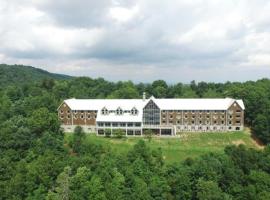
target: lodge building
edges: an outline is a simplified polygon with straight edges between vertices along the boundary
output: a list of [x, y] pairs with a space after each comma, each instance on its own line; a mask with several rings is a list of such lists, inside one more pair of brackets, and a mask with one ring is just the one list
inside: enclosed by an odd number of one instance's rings
[[245, 109], [243, 101], [230, 98], [216, 99], [160, 99], [152, 97], [146, 100], [145, 96], [141, 99], [70, 99], [64, 100], [58, 108], [58, 115], [61, 125], [65, 132], [72, 132], [77, 125], [81, 126], [85, 132], [94, 133], [98, 135], [104, 135], [108, 129], [112, 135], [116, 129], [122, 129], [127, 136], [142, 136], [145, 130], [150, 129], [157, 135], [175, 135], [181, 132], [199, 132], [238, 131], [243, 129], [244, 125], [244, 111]]

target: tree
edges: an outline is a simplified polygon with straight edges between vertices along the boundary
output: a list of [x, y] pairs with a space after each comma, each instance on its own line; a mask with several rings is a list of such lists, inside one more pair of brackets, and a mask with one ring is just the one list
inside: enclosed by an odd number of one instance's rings
[[143, 179], [142, 179], [138, 177], [134, 177], [133, 184], [131, 189], [132, 189], [131, 195], [127, 196], [132, 200], [147, 200], [151, 199], [151, 197], [148, 186]]
[[270, 141], [270, 120], [269, 115], [263, 114], [258, 114], [255, 119], [253, 129], [254, 134], [259, 138], [266, 143], [269, 143]]
[[74, 199], [81, 200], [88, 199], [90, 195], [91, 186], [90, 183], [91, 175], [92, 175], [90, 170], [86, 167], [79, 167], [77, 170], [76, 174], [70, 178], [70, 199]]
[[168, 86], [166, 82], [162, 80], [157, 80], [153, 82], [152, 85], [152, 94], [156, 97], [160, 98], [164, 97], [162, 98], [166, 97], [167, 93]]
[[57, 186], [54, 190], [50, 191], [49, 192], [46, 199], [49, 200], [60, 200], [58, 199], [65, 200], [69, 200], [70, 198], [70, 181], [71, 169], [68, 165], [67, 167], [65, 167], [63, 172], [58, 176], [56, 181], [57, 185]]
[[158, 200], [168, 199], [169, 194], [169, 190], [170, 188], [167, 183], [165, 179], [162, 177], [157, 176], [153, 176], [150, 181], [149, 185], [148, 185], [150, 193], [153, 199]]
[[202, 179], [199, 179], [197, 184], [196, 187], [197, 191], [196, 196], [199, 200], [220, 200], [229, 199], [229, 197], [227, 194], [223, 193], [221, 189], [218, 186], [216, 182], [210, 181], [206, 181]]
[[145, 138], [147, 138], [150, 143], [151, 140], [153, 135], [153, 131], [150, 129], [148, 129], [144, 131]]
[[93, 176], [91, 179], [89, 186], [90, 190], [89, 189], [90, 196], [89, 194], [89, 199], [102, 200], [106, 200], [106, 195], [104, 191], [106, 189], [103, 186], [100, 178], [96, 176]]
[[52, 113], [50, 113], [48, 109], [44, 107], [43, 107], [34, 111], [30, 117], [28, 119], [28, 125], [30, 128], [32, 133], [36, 135], [36, 136], [40, 136], [42, 133], [46, 131], [57, 132], [60, 130], [60, 125], [58, 119], [56, 115]]
[[74, 152], [79, 153], [80, 151], [83, 140], [85, 137], [86, 136], [84, 131], [83, 130], [81, 126], [76, 126], [74, 130], [74, 132], [72, 140], [72, 147]]
[[111, 137], [111, 129], [105, 129], [105, 136], [107, 137]]
[[110, 200], [120, 200], [124, 199], [123, 190], [124, 188], [125, 178], [115, 167], [112, 171], [112, 178], [110, 182], [106, 183], [105, 187], [106, 193], [106, 198]]
[[117, 130], [113, 130], [113, 133], [115, 138], [119, 138], [119, 139], [124, 137], [125, 135], [125, 134], [124, 130], [120, 129], [115, 129]]

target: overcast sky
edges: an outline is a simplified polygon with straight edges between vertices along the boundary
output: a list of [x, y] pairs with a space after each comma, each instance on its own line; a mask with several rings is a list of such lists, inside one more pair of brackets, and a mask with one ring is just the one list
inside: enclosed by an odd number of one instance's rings
[[254, 80], [265, 77], [270, 77], [270, 0], [110, 0], [0, 0], [0, 63], [32, 65], [52, 72], [78, 76], [103, 77], [111, 81], [124, 80], [132, 80], [136, 82], [148, 82], [158, 79], [163, 79], [169, 82], [212, 81], [218, 82]]

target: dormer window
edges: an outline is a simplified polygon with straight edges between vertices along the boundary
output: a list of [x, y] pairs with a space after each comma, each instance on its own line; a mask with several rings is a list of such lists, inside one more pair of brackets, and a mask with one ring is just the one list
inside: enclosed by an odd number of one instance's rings
[[132, 107], [131, 114], [133, 115], [137, 115], [138, 114], [138, 110], [134, 107], [133, 109]]
[[117, 116], [118, 115], [122, 115], [123, 113], [123, 111], [119, 106], [116, 111]]
[[102, 110], [102, 115], [107, 115], [108, 113], [108, 111], [105, 106]]

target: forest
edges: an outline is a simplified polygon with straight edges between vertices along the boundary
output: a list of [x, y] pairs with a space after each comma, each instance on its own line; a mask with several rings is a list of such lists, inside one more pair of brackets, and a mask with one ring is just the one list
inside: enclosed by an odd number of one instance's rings
[[[270, 141], [270, 79], [265, 79], [254, 81], [217, 83], [197, 82], [193, 81], [188, 84], [179, 83], [169, 84], [162, 80], [157, 80], [151, 83], [135, 83], [128, 81], [110, 82], [102, 78], [94, 79], [87, 77], [74, 77], [52, 74], [29, 67], [0, 65], [0, 153], [0, 199], [55, 200], [82, 199], [102, 199], [117, 200], [125, 199], [144, 200], [165, 199], [173, 200], [180, 199], [208, 200], [229, 199], [270, 199], [270, 149], [268, 145]], [[56, 109], [62, 100], [68, 98], [142, 98], [143, 91], [149, 96], [153, 95], [160, 98], [205, 98], [230, 97], [243, 99], [246, 107], [245, 114], [245, 125], [250, 127], [254, 136], [267, 146], [262, 150], [254, 150], [243, 145], [235, 146], [227, 146], [222, 154], [213, 152], [194, 159], [190, 158], [171, 164], [164, 164], [162, 149], [152, 150], [147, 144], [147, 140], [141, 140], [130, 150], [126, 154], [118, 155], [108, 146], [84, 142], [85, 134], [78, 126], [71, 139], [68, 143], [58, 121]], [[15, 71], [14, 67], [21, 68]]]

